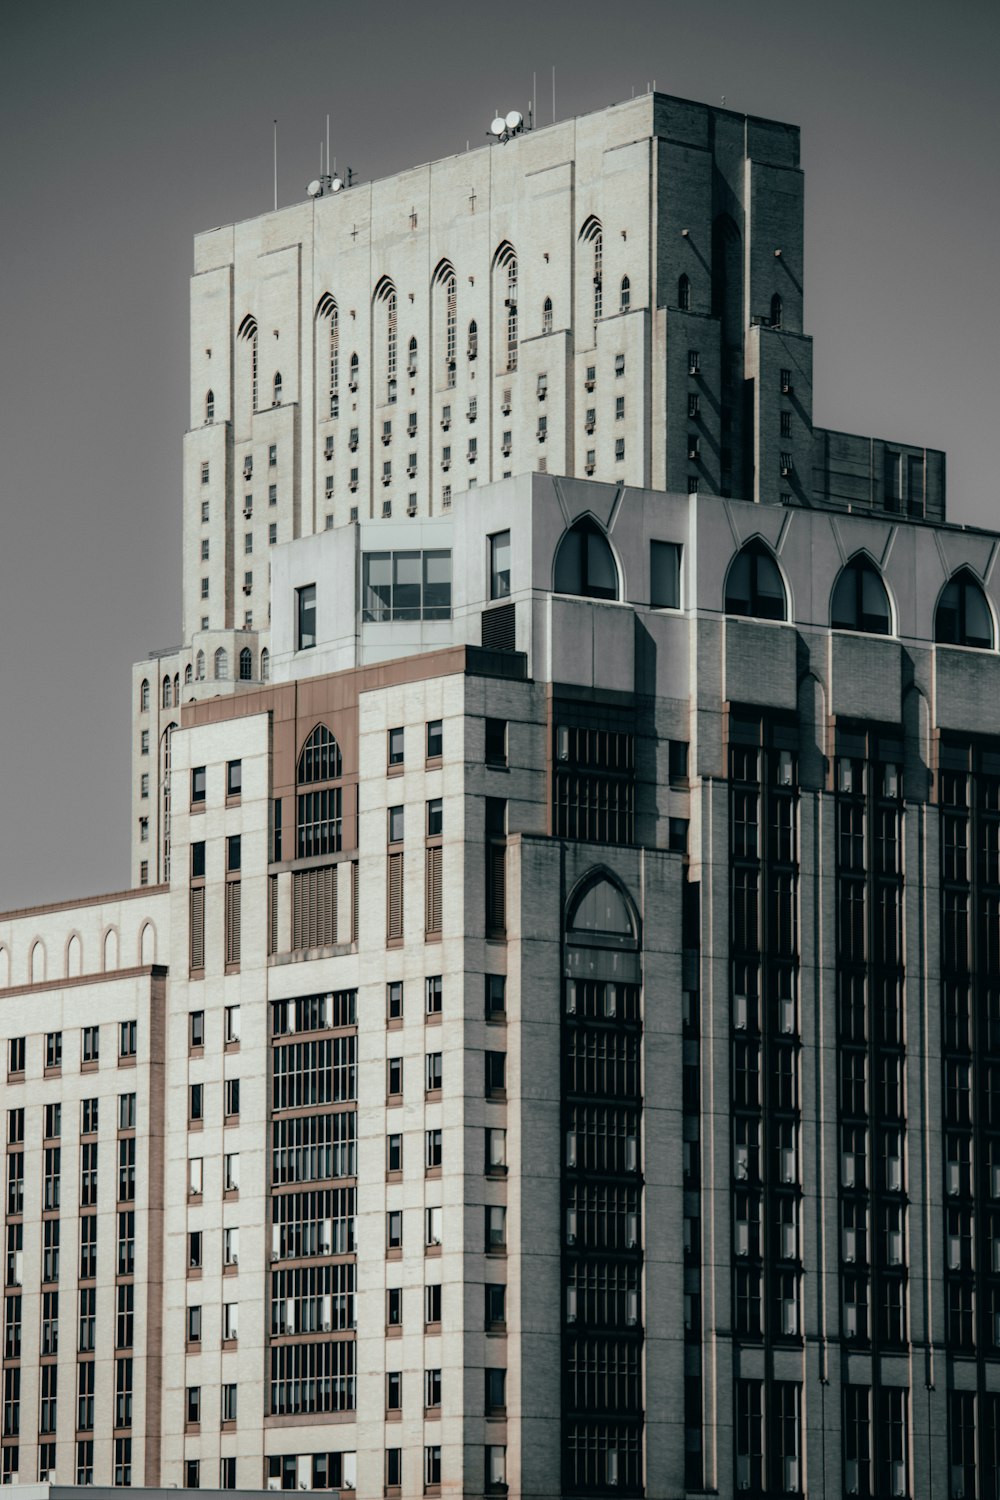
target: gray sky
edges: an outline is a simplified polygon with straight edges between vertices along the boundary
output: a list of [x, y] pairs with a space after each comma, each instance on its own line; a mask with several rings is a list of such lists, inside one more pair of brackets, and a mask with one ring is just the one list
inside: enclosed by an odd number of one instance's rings
[[658, 0], [562, 0], [561, 4], [294, 0], [6, 0], [0, 15], [0, 331], [0, 909], [118, 888], [128, 882], [130, 662], [180, 639], [181, 438], [187, 413], [188, 278], [195, 231], [268, 211], [272, 201], [272, 118], [279, 118], [279, 202], [303, 198], [330, 111], [337, 162], [370, 179], [481, 143], [494, 109], [526, 108], [536, 70], [540, 124], [551, 120], [551, 65], [556, 64], [558, 118], [597, 109], [655, 84], [668, 92], [800, 124], [806, 177], [806, 328], [815, 338], [817, 423], [947, 449], [950, 519], [997, 526], [995, 441], [1000, 310], [995, 270], [1000, 231], [1000, 123], [995, 68], [1000, 51], [1000, 6], [981, 0]]

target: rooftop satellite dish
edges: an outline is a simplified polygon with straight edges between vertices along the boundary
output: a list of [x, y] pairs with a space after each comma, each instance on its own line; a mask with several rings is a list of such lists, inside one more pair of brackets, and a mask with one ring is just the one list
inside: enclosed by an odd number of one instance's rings
[[319, 179], [314, 179], [307, 185], [307, 192], [309, 196], [313, 198], [318, 197], [321, 193], [321, 183]]
[[520, 112], [516, 110], [513, 110], [506, 115], [505, 124], [508, 130], [513, 131], [518, 130], [523, 123], [523, 118]]
[[506, 129], [506, 122], [503, 117], [497, 116], [493, 121], [490, 128], [491, 133], [498, 137], [502, 136]]
[[335, 176], [332, 180], [331, 185], [331, 191], [336, 193], [342, 190], [344, 186], [343, 182], [340, 178]]

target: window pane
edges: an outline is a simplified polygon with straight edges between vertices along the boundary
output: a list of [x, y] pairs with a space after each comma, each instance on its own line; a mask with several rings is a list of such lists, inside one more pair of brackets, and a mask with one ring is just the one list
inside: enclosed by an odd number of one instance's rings
[[423, 557], [424, 580], [423, 619], [449, 619], [451, 611], [451, 553], [445, 550], [424, 552]]
[[390, 619], [391, 606], [391, 553], [366, 553], [363, 562], [363, 605], [364, 619], [374, 621]]
[[417, 552], [401, 552], [393, 554], [392, 619], [397, 620], [414, 620], [420, 618], [421, 576], [421, 554]]

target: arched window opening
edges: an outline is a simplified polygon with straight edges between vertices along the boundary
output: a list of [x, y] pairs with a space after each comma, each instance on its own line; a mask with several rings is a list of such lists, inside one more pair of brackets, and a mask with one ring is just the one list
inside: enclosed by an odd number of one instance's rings
[[629, 941], [633, 946], [636, 942], [635, 926], [631, 912], [620, 887], [605, 876], [601, 875], [588, 882], [575, 899], [567, 923], [567, 932], [585, 939], [599, 935], [612, 937], [617, 941]]
[[206, 659], [204, 650], [199, 650], [196, 659], [196, 680], [201, 681], [205, 680]]
[[281, 404], [282, 398], [282, 377], [280, 372], [276, 372], [273, 379], [273, 394], [272, 405], [276, 406]]
[[457, 283], [455, 275], [450, 275], [446, 283], [446, 344], [447, 384], [453, 387], [455, 378], [457, 325]]
[[163, 708], [170, 708], [172, 704], [172, 699], [171, 680], [169, 676], [164, 676], [162, 683], [161, 703]]
[[251, 352], [251, 381], [252, 411], [256, 412], [258, 408], [258, 331], [256, 322], [252, 315], [247, 315], [243, 320], [238, 331], [238, 337], [250, 344]]
[[509, 241], [503, 241], [494, 253], [493, 264], [497, 302], [502, 301], [502, 307], [497, 307], [495, 326], [499, 332], [503, 331], [504, 343], [498, 351], [498, 365], [502, 360], [506, 371], [511, 372], [517, 369], [518, 349], [517, 287], [518, 273], [516, 252]]
[[173, 681], [173, 702], [174, 706], [179, 706], [180, 702], [180, 674], [175, 674]]
[[270, 660], [268, 648], [264, 648], [261, 652], [260, 663], [260, 667], [261, 681], [265, 682], [269, 680], [270, 674]]
[[678, 280], [677, 296], [678, 308], [683, 311], [690, 311], [691, 296], [690, 281], [688, 276], [682, 273]]
[[772, 554], [762, 543], [753, 541], [745, 546], [731, 564], [726, 582], [724, 607], [727, 614], [781, 621], [787, 620], [787, 602], [783, 580]]
[[216, 680], [224, 680], [229, 677], [228, 656], [226, 649], [221, 647], [216, 650], [214, 660], [214, 676]]
[[879, 572], [867, 558], [859, 555], [847, 563], [840, 573], [833, 592], [831, 610], [831, 628], [887, 635], [891, 634], [891, 610], [888, 595]]
[[594, 250], [594, 272], [593, 276], [594, 292], [594, 321], [598, 321], [603, 315], [603, 234], [599, 233], [595, 237], [593, 242]]
[[383, 334], [385, 355], [386, 393], [386, 400], [389, 405], [396, 401], [397, 381], [398, 328], [397, 323], [397, 296], [393, 283], [383, 276], [376, 286], [374, 299], [384, 310]]
[[583, 518], [575, 523], [562, 537], [556, 552], [554, 586], [555, 592], [593, 598], [617, 600], [619, 596], [618, 570], [611, 548], [605, 535], [593, 521]]
[[620, 311], [624, 313], [629, 310], [631, 297], [630, 286], [630, 280], [628, 276], [624, 276], [621, 281], [620, 288]]
[[[331, 418], [339, 416], [339, 311], [336, 302], [329, 293], [324, 293], [317, 305], [317, 319], [327, 319], [326, 358], [328, 365], [328, 413]], [[317, 350], [321, 349], [317, 336]]]
[[936, 642], [992, 650], [994, 643], [993, 621], [988, 602], [981, 586], [968, 569], [963, 568], [958, 571], [946, 585], [939, 599], [935, 616], [934, 638]]
[[161, 802], [161, 855], [160, 860], [162, 880], [169, 881], [171, 869], [172, 807], [171, 773], [172, 765], [172, 736], [178, 725], [173, 722], [166, 726], [161, 739], [160, 778]]
[[211, 389], [206, 393], [205, 404], [205, 423], [211, 423], [214, 421], [215, 411], [215, 402], [214, 393]]
[[772, 296], [770, 307], [770, 325], [775, 328], [781, 328], [782, 324], [782, 316], [783, 308], [782, 299], [778, 293]]
[[193, 669], [191, 663], [188, 663], [185, 669], [184, 678], [185, 685], [191, 684], [193, 677]]
[[143, 679], [140, 686], [140, 711], [147, 712], [149, 708], [150, 688], [148, 680]]
[[468, 334], [468, 359], [471, 361], [477, 359], [478, 347], [478, 329], [476, 321], [472, 320], [469, 325]]
[[319, 724], [312, 731], [304, 745], [297, 766], [297, 788], [308, 787], [308, 791], [297, 790], [297, 857], [302, 858], [340, 851], [342, 839], [342, 787], [338, 784], [342, 776], [342, 757], [335, 738], [324, 724]]
[[544, 333], [548, 334], [552, 332], [553, 324], [553, 306], [551, 298], [546, 297], [543, 304], [542, 328]]
[[517, 349], [518, 341], [517, 318], [517, 259], [511, 258], [507, 265], [507, 294], [506, 298], [507, 318], [507, 369], [512, 372], [517, 366]]
[[357, 353], [352, 353], [350, 359], [349, 367], [350, 373], [349, 388], [352, 392], [356, 392], [358, 388], [359, 372], [359, 358]]
[[245, 647], [240, 651], [239, 662], [239, 677], [241, 681], [247, 681], [252, 680], [253, 674], [253, 658], [251, 648]]

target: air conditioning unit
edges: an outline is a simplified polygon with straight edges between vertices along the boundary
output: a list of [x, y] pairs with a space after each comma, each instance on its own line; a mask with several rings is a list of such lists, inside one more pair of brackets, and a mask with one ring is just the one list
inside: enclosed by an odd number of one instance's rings
[[538, 401], [545, 401], [547, 394], [547, 388], [543, 387], [537, 391]]
[[508, 402], [506, 402], [501, 405], [501, 411], [504, 416], [510, 415], [511, 409], [511, 404]]
[[244, 462], [243, 473], [245, 477], [249, 477], [252, 473], [252, 459], [247, 458]]
[[407, 476], [412, 478], [416, 476], [416, 469], [413, 467], [407, 467], [406, 472]]
[[511, 453], [511, 449], [510, 446], [503, 446], [501, 450], [502, 456], [509, 457]]
[[322, 1323], [322, 1331], [327, 1332], [332, 1331], [332, 1322], [328, 1320]]
[[467, 414], [467, 419], [471, 422], [477, 421], [477, 411], [470, 408]]
[[409, 426], [407, 429], [407, 435], [412, 439], [416, 434], [417, 430], [416, 426]]
[[698, 365], [692, 362], [689, 365], [688, 372], [689, 376], [696, 376], [700, 374], [700, 370]]
[[585, 390], [588, 392], [593, 392], [596, 384], [595, 380], [589, 379], [585, 381]]
[[352, 393], [357, 391], [358, 387], [357, 381], [349, 381], [348, 388]]
[[477, 462], [477, 453], [473, 452], [468, 454], [468, 461], [470, 464]]
[[696, 461], [700, 457], [698, 447], [689, 447], [688, 452], [688, 461]]
[[358, 443], [355, 441], [351, 441], [348, 445], [350, 452], [356, 452], [358, 448]]
[[591, 435], [595, 432], [595, 423], [588, 423], [584, 425], [586, 434]]
[[252, 592], [252, 586], [244, 584], [243, 591], [245, 595], [249, 596]]
[[538, 440], [541, 443], [545, 442], [547, 438], [547, 431], [542, 431], [537, 434]]
[[250, 519], [252, 516], [252, 507], [250, 508], [244, 507], [243, 514], [245, 519]]
[[442, 418], [440, 424], [443, 431], [446, 431], [450, 430], [450, 419], [446, 419]]
[[391, 483], [391, 476], [387, 477], [383, 475], [382, 483], [384, 487], [388, 487]]
[[470, 345], [468, 349], [468, 360], [474, 360], [477, 356], [477, 350], [476, 346]]
[[282, 1487], [282, 1482], [280, 1477], [268, 1477], [267, 1486], [268, 1491], [281, 1491]]
[[442, 470], [446, 472], [450, 470], [450, 461], [443, 460], [441, 466]]
[[504, 306], [509, 308], [516, 309], [517, 302], [515, 297], [509, 297], [504, 300]]
[[416, 365], [412, 364], [407, 366], [407, 373], [412, 377], [416, 375], [417, 371]]
[[585, 473], [589, 476], [594, 474], [595, 470], [595, 465], [591, 464], [585, 465]]
[[358, 481], [351, 481], [349, 485], [349, 489], [351, 493], [355, 493], [358, 488]]
[[417, 513], [417, 509], [416, 505], [411, 505], [407, 507], [407, 512], [406, 512], [409, 517], [414, 517]]
[[381, 439], [383, 446], [388, 446], [391, 441], [391, 433], [389, 434], [383, 434]]

